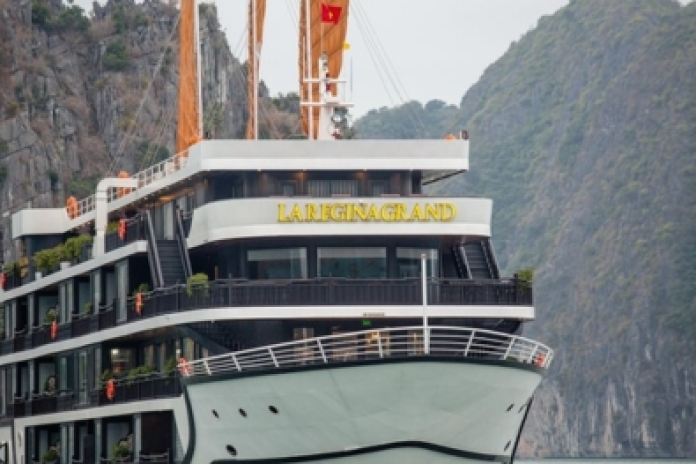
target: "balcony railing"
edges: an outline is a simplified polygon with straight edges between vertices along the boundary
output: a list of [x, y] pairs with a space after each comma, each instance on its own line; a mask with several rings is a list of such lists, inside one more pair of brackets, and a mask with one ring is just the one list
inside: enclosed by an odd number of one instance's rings
[[[378, 306], [382, 305], [399, 306], [422, 305], [421, 283], [419, 279], [367, 280], [335, 279], [317, 279], [313, 280], [261, 281], [235, 280], [218, 280], [189, 290], [185, 285], [179, 285], [143, 294], [143, 306], [138, 314], [132, 296], [126, 303], [126, 320], [117, 320], [118, 300], [114, 299], [110, 304], [99, 307], [95, 314], [73, 315], [71, 321], [60, 323], [54, 334], [49, 324], [33, 327], [29, 333], [16, 332], [14, 338], [0, 341], [0, 351], [4, 355], [19, 351], [81, 336], [150, 317], [207, 308], [225, 307], [284, 306]], [[517, 280], [478, 281], [466, 280], [433, 280], [428, 283], [428, 304], [451, 306], [531, 306], [533, 302], [532, 288]]]
[[303, 340], [268, 346], [181, 363], [178, 366], [183, 377], [204, 376], [316, 364], [323, 364], [372, 359], [429, 356], [502, 360], [531, 364], [541, 368], [548, 368], [554, 353], [548, 346], [523, 337], [482, 329], [436, 326], [416, 326], [363, 331]]
[[114, 380], [115, 394], [112, 399], [107, 398], [105, 383], [103, 383], [96, 389], [91, 392], [76, 392], [72, 390], [65, 390], [52, 393], [32, 394], [29, 399], [22, 397], [15, 397], [13, 403], [8, 405], [5, 417], [26, 417], [68, 411], [81, 408], [174, 397], [179, 396], [182, 392], [178, 373], [173, 371], [167, 374], [153, 373], [133, 378], [126, 378]]

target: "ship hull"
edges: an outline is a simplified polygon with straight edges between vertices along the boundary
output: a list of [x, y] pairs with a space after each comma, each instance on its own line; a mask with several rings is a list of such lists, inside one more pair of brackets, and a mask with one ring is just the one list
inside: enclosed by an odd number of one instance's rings
[[470, 359], [464, 358], [406, 357], [379, 360], [326, 364], [214, 376], [197, 376], [184, 380], [191, 434], [185, 463], [263, 462], [332, 463], [441, 463], [510, 462], [533, 394], [542, 378], [543, 370], [532, 365], [509, 361]]

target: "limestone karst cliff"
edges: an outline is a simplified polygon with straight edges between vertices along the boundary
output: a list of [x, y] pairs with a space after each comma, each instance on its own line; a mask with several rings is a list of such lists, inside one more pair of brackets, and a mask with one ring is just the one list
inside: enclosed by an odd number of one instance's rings
[[[493, 241], [508, 275], [521, 268], [534, 267], [537, 319], [525, 332], [558, 349], [552, 371], [540, 390], [518, 451], [525, 456], [696, 456], [696, 239], [696, 4], [683, 5], [671, 0], [606, 1], [602, 0], [576, 0], [552, 16], [540, 19], [538, 26], [514, 44], [465, 95], [459, 108], [435, 102], [374, 111], [355, 123], [358, 137], [390, 137], [394, 131], [441, 137], [454, 127], [468, 129], [471, 135], [471, 171], [431, 187], [438, 194], [483, 195], [494, 199]], [[415, 127], [413, 121], [431, 121], [426, 127]]]

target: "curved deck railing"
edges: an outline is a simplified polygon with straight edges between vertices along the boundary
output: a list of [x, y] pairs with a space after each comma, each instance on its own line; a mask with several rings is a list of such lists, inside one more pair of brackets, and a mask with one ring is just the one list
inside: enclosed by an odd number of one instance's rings
[[441, 326], [413, 326], [363, 331], [302, 340], [268, 346], [191, 361], [183, 361], [178, 364], [182, 377], [203, 376], [315, 364], [324, 364], [354, 360], [419, 356], [443, 356], [494, 359], [533, 364], [539, 367], [548, 368], [553, 357], [553, 352], [548, 346], [523, 337], [482, 329]]
[[[145, 169], [129, 177], [138, 181], [138, 187], [136, 188], [128, 189], [126, 195], [119, 195], [119, 188], [109, 188], [107, 192], [107, 204], [129, 194], [134, 192], [139, 188], [142, 188], [168, 176], [178, 171], [186, 165], [188, 154], [183, 152], [172, 156]], [[96, 203], [94, 194], [78, 201], [76, 207], [76, 215], [74, 219], [78, 219], [82, 216], [94, 210]], [[66, 214], [70, 214], [69, 208], [66, 206]]]

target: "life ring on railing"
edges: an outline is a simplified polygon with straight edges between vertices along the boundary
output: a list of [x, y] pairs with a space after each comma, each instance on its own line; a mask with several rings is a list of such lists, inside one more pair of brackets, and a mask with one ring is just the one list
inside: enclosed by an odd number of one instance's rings
[[186, 377], [190, 376], [191, 374], [190, 366], [189, 365], [185, 358], [181, 357], [180, 357], [178, 361], [179, 363], [179, 369], [181, 374]]
[[134, 305], [135, 311], [140, 316], [144, 305], [143, 300], [142, 293], [139, 292], [135, 294], [135, 301]]
[[7, 279], [7, 274], [4, 272], [3, 271], [0, 275], [0, 288], [4, 290], [6, 285]]
[[106, 392], [105, 392], [107, 399], [111, 400], [112, 402], [115, 397], [116, 393], [115, 382], [113, 379], [109, 379], [106, 384]]
[[534, 365], [538, 367], [543, 367], [545, 363], [546, 359], [546, 357], [544, 353], [541, 353], [537, 355]]
[[57, 320], [54, 319], [51, 325], [50, 332], [51, 339], [54, 340], [56, 339], [58, 332], [58, 324]]
[[[131, 193], [132, 189], [130, 188], [119, 187], [117, 190], [117, 195], [119, 198], [122, 197], [127, 194]], [[117, 177], [121, 179], [127, 179], [130, 177], [128, 173], [124, 171], [120, 171]]]
[[77, 200], [74, 196], [70, 196], [66, 201], [66, 207], [67, 213], [69, 218], [72, 219], [76, 218], [78, 215], [78, 204]]
[[126, 221], [125, 219], [121, 219], [119, 220], [118, 229], [118, 235], [119, 239], [123, 241], [126, 239], [127, 229], [126, 225]]

